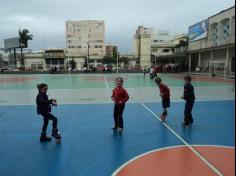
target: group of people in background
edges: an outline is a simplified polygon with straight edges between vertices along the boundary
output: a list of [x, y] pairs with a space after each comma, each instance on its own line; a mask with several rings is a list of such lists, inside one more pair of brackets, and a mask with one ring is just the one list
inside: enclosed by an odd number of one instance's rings
[[[162, 71], [160, 69], [160, 68], [153, 66], [150, 67], [150, 68], [146, 66], [145, 66], [143, 71], [144, 75], [144, 77], [145, 79], [148, 73], [150, 74], [150, 78], [151, 80], [157, 78], [157, 74]], [[162, 73], [164, 70], [163, 68]]]
[[[47, 128], [49, 120], [53, 121], [52, 137], [57, 139], [61, 139], [61, 137], [57, 127], [57, 118], [51, 114], [51, 106], [56, 106], [58, 102], [54, 99], [49, 99], [47, 95], [48, 85], [44, 83], [38, 85], [38, 94], [36, 99], [37, 107], [37, 113], [42, 116], [44, 121], [40, 138], [40, 141], [44, 142], [45, 141], [51, 141], [51, 138], [47, 136]], [[114, 134], [122, 135], [122, 132], [124, 127], [123, 114], [126, 104], [129, 99], [129, 95], [125, 88], [123, 87], [124, 81], [122, 77], [118, 77], [115, 81], [115, 87], [112, 93], [111, 99], [114, 103], [114, 126], [112, 127]], [[185, 100], [184, 120], [183, 125], [186, 127], [192, 125], [193, 123], [192, 111], [195, 99], [194, 88], [191, 83], [191, 76], [187, 74], [184, 78], [185, 83], [184, 88], [183, 96], [181, 98]], [[167, 85], [163, 83], [161, 78], [155, 75], [155, 82], [160, 90], [160, 95], [162, 99], [162, 103], [163, 111], [161, 115], [161, 119], [164, 123], [168, 114], [167, 108], [170, 108], [170, 90]]]

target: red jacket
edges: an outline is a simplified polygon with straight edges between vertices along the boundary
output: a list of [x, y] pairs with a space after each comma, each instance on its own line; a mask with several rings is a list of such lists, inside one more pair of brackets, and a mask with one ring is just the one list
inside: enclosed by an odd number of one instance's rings
[[159, 86], [160, 92], [162, 95], [163, 93], [163, 97], [161, 98], [165, 99], [170, 98], [170, 91], [168, 87], [164, 84], [162, 84]]
[[129, 96], [126, 90], [122, 87], [117, 87], [113, 90], [112, 99], [114, 100], [116, 104], [119, 104], [121, 101], [121, 104], [125, 104], [129, 99]]

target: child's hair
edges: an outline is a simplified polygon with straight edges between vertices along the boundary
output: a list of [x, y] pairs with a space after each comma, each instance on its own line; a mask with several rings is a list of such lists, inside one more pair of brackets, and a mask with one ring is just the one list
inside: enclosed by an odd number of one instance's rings
[[118, 80], [121, 80], [122, 84], [124, 81], [122, 77], [117, 77], [116, 79], [116, 83]]
[[37, 84], [37, 87], [39, 91], [43, 88], [46, 87], [48, 87], [48, 85], [44, 83], [40, 83], [42, 84]]
[[192, 79], [190, 75], [186, 75], [184, 78], [184, 80], [191, 82]]
[[161, 78], [159, 77], [158, 76], [155, 80], [156, 83], [159, 84], [162, 82]]

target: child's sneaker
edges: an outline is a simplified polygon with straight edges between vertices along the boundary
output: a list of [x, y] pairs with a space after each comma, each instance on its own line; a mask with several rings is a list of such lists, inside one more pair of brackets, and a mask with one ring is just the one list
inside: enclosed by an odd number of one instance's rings
[[185, 128], [190, 126], [191, 125], [185, 122], [182, 122], [182, 127]]
[[112, 127], [111, 130], [113, 130], [113, 135], [116, 136], [117, 136], [117, 128], [116, 127]]
[[51, 138], [49, 137], [47, 137], [46, 133], [41, 133], [40, 140], [42, 142], [50, 142], [51, 140]]
[[56, 139], [61, 139], [61, 136], [59, 131], [57, 130], [59, 129], [53, 129], [52, 132], [52, 137], [54, 137]]
[[162, 115], [161, 117], [161, 121], [164, 122], [166, 122], [166, 116]]
[[114, 126], [111, 127], [112, 130], [116, 130], [117, 128]]
[[120, 136], [122, 136], [123, 132], [123, 129], [122, 128], [118, 128], [117, 130], [117, 134]]

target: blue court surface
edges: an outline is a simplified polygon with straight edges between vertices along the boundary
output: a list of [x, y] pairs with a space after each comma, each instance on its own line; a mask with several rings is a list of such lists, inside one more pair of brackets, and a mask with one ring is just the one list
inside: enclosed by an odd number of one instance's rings
[[[25, 82], [21, 83], [23, 88], [14, 90], [8, 90], [0, 87], [0, 138], [1, 142], [0, 149], [0, 176], [111, 176], [121, 166], [132, 159], [140, 155], [150, 151], [168, 147], [187, 145], [175, 135], [180, 136], [188, 145], [217, 146], [229, 147], [235, 150], [235, 106], [234, 91], [232, 91], [232, 85], [224, 85], [221, 87], [212, 87], [204, 85], [203, 90], [199, 86], [195, 88], [197, 97], [201, 97], [195, 103], [193, 111], [194, 125], [189, 128], [184, 128], [180, 125], [183, 120], [184, 102], [176, 98], [181, 96], [182, 88], [178, 86], [171, 87], [172, 95], [173, 99], [166, 124], [161, 123], [157, 118], [162, 113], [162, 108], [158, 90], [156, 87], [131, 87], [127, 89], [130, 95], [130, 101], [126, 106], [124, 117], [124, 133], [122, 137], [114, 136], [112, 130], [110, 129], [113, 124], [113, 105], [110, 99], [112, 87], [112, 83], [105, 79], [106, 87], [94, 89], [90, 87], [88, 90], [74, 90], [70, 89], [54, 90], [49, 88], [49, 95], [58, 99], [60, 104], [56, 107], [53, 107], [53, 114], [59, 119], [59, 126], [62, 136], [62, 143], [57, 145], [54, 140], [48, 143], [41, 143], [39, 139], [42, 126], [42, 118], [36, 114], [35, 98], [37, 90], [24, 88]], [[51, 122], [48, 128], [48, 135], [51, 135]], [[177, 176], [184, 175], [184, 169], [181, 174], [176, 174]], [[198, 176], [209, 176], [203, 173]], [[234, 167], [232, 173], [236, 172]], [[127, 174], [125, 176], [136, 176]]]

